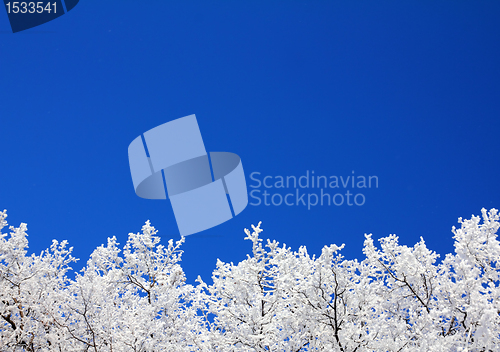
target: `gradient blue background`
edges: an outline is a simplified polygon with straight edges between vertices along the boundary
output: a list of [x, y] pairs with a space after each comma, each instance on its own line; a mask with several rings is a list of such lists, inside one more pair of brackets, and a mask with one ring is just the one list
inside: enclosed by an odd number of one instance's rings
[[8, 208], [9, 224], [28, 223], [30, 250], [37, 253], [50, 245], [52, 239], [68, 239], [81, 261], [73, 267], [80, 270], [93, 249], [115, 234], [123, 246], [129, 232], [138, 232], [148, 218], [165, 241], [179, 236], [169, 201], [140, 200], [134, 193], [127, 157], [128, 144], [140, 134], [160, 124], [195, 113], [208, 151], [229, 151], [240, 155], [247, 177], [256, 170], [264, 175], [304, 175], [307, 169], [318, 175], [378, 175], [380, 188], [366, 191], [366, 204], [361, 207], [281, 207], [250, 206], [235, 219], [187, 239], [182, 263], [191, 284], [199, 274], [208, 282], [217, 260], [240, 262], [251, 249], [251, 243], [244, 241], [244, 228], [263, 220], [264, 235], [295, 248], [305, 244], [311, 254], [319, 254], [323, 245], [346, 243], [346, 258], [360, 258], [365, 233], [373, 233], [376, 239], [395, 232], [404, 244], [412, 245], [423, 236], [428, 246], [443, 255], [454, 250], [451, 229], [458, 219], [480, 213], [480, 208], [500, 207], [498, 172], [500, 97], [500, 3], [496, 1], [259, 1], [86, 1], [58, 20], [12, 35], [5, 11], [0, 11], [0, 124], [1, 137], [0, 208]]

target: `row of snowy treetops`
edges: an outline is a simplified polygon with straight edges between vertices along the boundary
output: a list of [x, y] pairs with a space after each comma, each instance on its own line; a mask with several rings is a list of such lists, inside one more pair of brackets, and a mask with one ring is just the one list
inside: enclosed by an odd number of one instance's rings
[[[67, 275], [74, 260], [66, 241], [53, 241], [51, 247], [38, 256], [27, 254], [26, 224], [10, 228], [10, 233], [0, 232], [0, 351], [137, 351], [378, 351], [500, 351], [500, 247], [496, 233], [499, 227], [499, 216], [496, 209], [482, 209], [482, 218], [474, 216], [469, 220], [459, 219], [460, 229], [453, 228], [455, 252], [442, 258], [427, 248], [423, 239], [412, 247], [398, 244], [398, 236], [393, 235], [380, 239], [377, 246], [368, 234], [362, 250], [366, 258], [361, 261], [344, 259], [340, 253], [344, 246], [330, 245], [324, 247], [319, 257], [310, 256], [304, 246], [297, 251], [273, 241], [262, 244], [260, 223], [251, 232], [245, 229], [246, 237], [252, 244], [252, 253], [239, 264], [218, 262], [213, 274], [213, 285], [208, 285], [199, 278], [196, 285], [187, 285], [180, 264], [183, 239], [163, 245], [149, 221], [142, 227], [142, 233], [131, 234], [122, 249], [113, 237], [93, 252], [84, 269], [71, 280]], [[0, 213], [0, 230], [7, 225], [5, 211]]]

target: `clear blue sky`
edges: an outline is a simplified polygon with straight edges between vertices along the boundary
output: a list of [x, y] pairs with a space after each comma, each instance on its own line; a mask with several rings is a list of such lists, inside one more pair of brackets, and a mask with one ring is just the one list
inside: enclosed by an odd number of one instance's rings
[[[367, 200], [363, 206], [317, 206], [309, 210], [303, 206], [251, 206], [229, 222], [187, 238], [182, 264], [191, 284], [199, 274], [208, 281], [217, 260], [240, 262], [251, 249], [249, 241], [244, 241], [244, 228], [263, 220], [264, 235], [295, 248], [305, 244], [311, 253], [319, 254], [323, 245], [346, 243], [344, 254], [349, 258], [362, 258], [361, 250], [365, 232], [377, 238], [396, 233], [404, 244], [412, 245], [423, 236], [428, 246], [443, 255], [453, 250], [451, 228], [459, 218], [479, 214], [481, 208], [500, 207], [499, 163], [500, 71], [500, 2], [494, 1], [177, 1], [81, 1], [70, 13], [39, 27], [12, 35], [5, 11], [0, 11], [0, 123], [1, 139], [0, 208], [7, 208], [11, 226], [27, 221], [31, 252], [49, 247], [52, 239], [68, 239], [81, 261], [74, 268], [81, 268], [93, 249], [115, 234], [122, 245], [130, 232], [138, 232], [148, 218], [164, 239], [180, 238], [169, 201], [144, 200], [135, 196], [126, 153], [130, 142], [145, 131], [176, 118], [196, 113], [207, 151], [229, 151], [240, 155], [249, 185], [256, 184], [248, 178], [253, 171], [265, 176], [304, 176], [308, 170], [324, 176], [377, 175], [380, 187], [362, 190]], [[286, 194], [286, 190], [272, 189], [268, 192]], [[330, 194], [346, 191], [329, 189]]]

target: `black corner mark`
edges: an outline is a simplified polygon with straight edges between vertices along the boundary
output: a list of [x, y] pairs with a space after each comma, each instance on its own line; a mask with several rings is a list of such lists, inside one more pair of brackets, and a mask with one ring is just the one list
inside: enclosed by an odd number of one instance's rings
[[55, 0], [33, 1], [20, 1], [4, 0], [4, 3], [12, 30], [14, 33], [28, 29], [43, 24], [63, 15], [64, 14], [63, 1], [66, 6], [67, 11], [69, 11], [75, 7], [79, 0]]
[[65, 0], [65, 3], [67, 11], [69, 11], [74, 8], [79, 1], [80, 0]]

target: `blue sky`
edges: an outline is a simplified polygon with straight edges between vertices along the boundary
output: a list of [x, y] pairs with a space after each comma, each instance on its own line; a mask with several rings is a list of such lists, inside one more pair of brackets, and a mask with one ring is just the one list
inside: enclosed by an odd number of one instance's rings
[[[361, 190], [367, 199], [363, 206], [278, 206], [249, 206], [233, 220], [186, 239], [182, 265], [191, 284], [199, 274], [208, 282], [216, 260], [239, 262], [251, 251], [251, 243], [244, 240], [243, 229], [262, 220], [263, 235], [294, 247], [306, 245], [311, 254], [319, 254], [323, 245], [346, 243], [345, 257], [360, 258], [365, 232], [377, 238], [396, 233], [403, 244], [412, 245], [423, 236], [428, 246], [443, 255], [454, 250], [451, 229], [458, 219], [480, 214], [480, 208], [500, 207], [499, 165], [500, 63], [500, 3], [493, 1], [410, 1], [157, 1], [110, 0], [105, 2], [81, 1], [71, 12], [49, 23], [12, 35], [6, 13], [0, 10], [0, 125], [1, 137], [0, 208], [8, 210], [10, 224], [28, 223], [30, 250], [37, 253], [50, 245], [52, 239], [67, 239], [81, 260], [74, 268], [81, 268], [93, 249], [115, 234], [122, 245], [130, 232], [138, 232], [148, 218], [165, 240], [180, 237], [169, 202], [140, 199], [134, 193], [126, 152], [130, 142], [145, 131], [177, 118], [196, 113], [207, 151], [229, 151], [240, 155], [249, 186], [256, 184], [249, 177], [253, 171], [265, 176], [303, 176], [308, 171], [324, 176], [377, 175], [379, 187]], [[287, 194], [286, 190], [270, 189], [271, 193]], [[330, 194], [346, 191], [329, 189]]]

